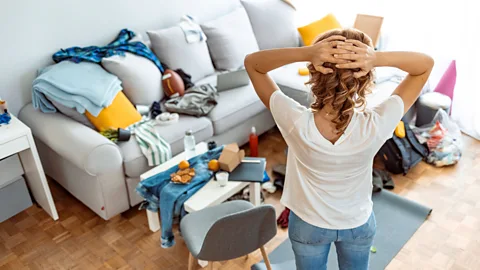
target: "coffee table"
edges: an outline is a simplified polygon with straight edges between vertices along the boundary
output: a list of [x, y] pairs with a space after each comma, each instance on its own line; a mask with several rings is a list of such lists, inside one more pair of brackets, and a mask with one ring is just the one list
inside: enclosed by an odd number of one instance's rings
[[[210, 206], [214, 206], [223, 202], [246, 187], [250, 185], [250, 202], [257, 207], [261, 203], [260, 194], [261, 190], [260, 183], [256, 182], [250, 182], [228, 181], [227, 185], [223, 187], [220, 187], [217, 182], [212, 179], [210, 179], [208, 183], [198, 191], [189, 199], [185, 202], [184, 207], [187, 212], [192, 212], [200, 210]], [[182, 152], [166, 162], [148, 171], [140, 176], [140, 182], [150, 177], [166, 170], [177, 164], [182, 160], [187, 159], [186, 154]], [[160, 221], [158, 212], [146, 210], [149, 227], [152, 232], [157, 232], [160, 228]], [[206, 142], [202, 142], [197, 144], [195, 149], [196, 155], [202, 154], [208, 151], [208, 146]]]

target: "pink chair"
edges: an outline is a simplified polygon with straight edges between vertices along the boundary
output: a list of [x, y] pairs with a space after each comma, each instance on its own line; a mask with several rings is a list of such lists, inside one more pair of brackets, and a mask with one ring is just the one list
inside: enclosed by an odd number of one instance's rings
[[[456, 68], [456, 62], [454, 59], [449, 65], [436, 87], [435, 86], [434, 92], [437, 92], [445, 95], [449, 97], [453, 102], [454, 90], [456, 82], [456, 77], [457, 73]], [[451, 109], [450, 112], [451, 114]]]

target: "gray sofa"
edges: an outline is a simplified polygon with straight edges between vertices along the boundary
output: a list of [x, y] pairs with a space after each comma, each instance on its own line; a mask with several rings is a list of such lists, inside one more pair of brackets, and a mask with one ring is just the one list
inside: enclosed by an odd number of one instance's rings
[[[35, 110], [31, 104], [26, 104], [19, 113], [19, 118], [32, 129], [46, 174], [52, 178], [101, 217], [107, 219], [125, 211], [141, 202], [142, 198], [137, 195], [135, 188], [139, 181], [140, 175], [150, 169], [144, 156], [133, 138], [126, 142], [115, 144], [110, 141], [91, 128], [62, 113], [46, 114]], [[174, 156], [183, 150], [183, 137], [186, 130], [192, 129], [197, 142], [214, 140], [219, 144], [235, 142], [241, 145], [247, 142], [249, 133], [253, 125], [260, 135], [276, 125], [270, 113], [257, 97], [251, 84], [219, 93], [218, 104], [206, 117], [196, 117], [181, 115], [178, 123], [167, 126], [156, 126], [158, 134], [170, 144]], [[215, 20], [240, 8], [245, 8], [259, 49], [267, 49], [277, 47], [300, 46], [300, 40], [294, 24], [294, 9], [281, 0], [224, 0], [219, 6], [209, 5], [209, 9], [195, 9], [196, 14], [191, 14], [198, 18], [200, 23]], [[294, 63], [270, 72], [272, 77], [286, 94], [304, 105], [309, 105], [311, 95], [305, 84], [309, 77], [298, 75], [298, 69], [306, 63]], [[150, 89], [135, 89], [136, 93], [129, 93], [124, 89], [125, 94], [137, 105], [140, 99], [145, 106], [159, 99], [159, 93]], [[373, 106], [385, 98], [393, 91], [395, 85], [387, 82], [377, 87], [369, 101], [369, 105]], [[170, 66], [177, 66], [176, 60], [184, 56], [181, 51], [176, 55], [162, 55], [157, 52], [161, 61], [168, 60]], [[209, 83], [216, 84], [215, 72], [205, 76], [196, 75], [196, 84]], [[183, 14], [180, 2], [186, 7], [191, 1], [179, 1], [179, 6], [172, 10], [180, 18]], [[198, 64], [195, 59], [184, 59], [184, 65]], [[222, 59], [224, 65], [230, 59]], [[214, 47], [209, 45], [211, 55]], [[208, 30], [216, 27], [210, 24]], [[155, 43], [151, 45], [155, 53]], [[189, 6], [188, 10], [192, 12], [193, 8]], [[189, 72], [185, 66], [179, 66]], [[236, 31], [232, 37], [237, 38]], [[220, 46], [218, 50], [226, 49]], [[169, 14], [170, 18], [175, 15]]]
[[[101, 217], [107, 219], [125, 211], [141, 202], [142, 198], [134, 192], [140, 175], [150, 169], [145, 158], [133, 138], [126, 142], [114, 144], [93, 129], [61, 113], [47, 114], [35, 110], [31, 104], [27, 104], [19, 113], [19, 118], [32, 129], [46, 174], [52, 178]], [[255, 126], [258, 133], [261, 134], [275, 126], [271, 115], [255, 94], [252, 84], [219, 93], [218, 104], [206, 117], [197, 117], [181, 115], [178, 123], [167, 126], [157, 126], [157, 131], [171, 146], [173, 156], [183, 150], [183, 137], [186, 129], [192, 129], [197, 142], [214, 140], [219, 144], [235, 142], [241, 145], [247, 142], [251, 127]], [[209, 19], [219, 17], [238, 8], [245, 8], [250, 19], [259, 49], [299, 45], [299, 39], [293, 21], [294, 10], [281, 0], [251, 1], [241, 2], [237, 0], [229, 0], [227, 4], [223, 3], [216, 14], [213, 6], [208, 11]], [[307, 104], [307, 89], [304, 84], [306, 78], [298, 75], [296, 66], [277, 70], [271, 74], [277, 80], [280, 88], [302, 103]], [[266, 8], [282, 18], [282, 22], [267, 25], [267, 29], [263, 29], [265, 22], [263, 17]], [[216, 75], [212, 74], [196, 81], [195, 84], [209, 83], [216, 84]], [[158, 93], [147, 93], [142, 96], [151, 96], [149, 104], [158, 98]], [[271, 37], [268, 27], [276, 29], [282, 33]], [[202, 19], [202, 14], [192, 14]]]

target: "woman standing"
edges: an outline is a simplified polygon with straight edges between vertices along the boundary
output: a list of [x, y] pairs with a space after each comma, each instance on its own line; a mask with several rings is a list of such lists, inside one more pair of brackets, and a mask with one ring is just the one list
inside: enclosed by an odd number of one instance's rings
[[[312, 46], [266, 50], [250, 54], [245, 58], [245, 65], [256, 92], [266, 107], [270, 109], [277, 125], [289, 148], [287, 159], [286, 179], [281, 202], [291, 210], [289, 225], [289, 235], [295, 255], [297, 270], [325, 269], [331, 244], [335, 242], [340, 269], [368, 269], [370, 249], [376, 230], [376, 223], [372, 208], [372, 169], [374, 156], [383, 144], [391, 135], [404, 114], [414, 103], [427, 80], [433, 66], [432, 58], [424, 54], [412, 52], [375, 52], [370, 38], [362, 32], [352, 29], [329, 31], [318, 37]], [[281, 92], [267, 72], [289, 63], [309, 61], [310, 79], [308, 83], [315, 99], [310, 108], [306, 108]], [[372, 69], [383, 66], [395, 67], [409, 73], [389, 98], [374, 108], [365, 110], [366, 98], [374, 78]]]

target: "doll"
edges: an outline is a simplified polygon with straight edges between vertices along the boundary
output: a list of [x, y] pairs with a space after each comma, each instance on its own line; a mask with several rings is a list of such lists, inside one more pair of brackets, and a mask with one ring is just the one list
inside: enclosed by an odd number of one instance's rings
[[7, 113], [8, 113], [7, 106], [7, 102], [4, 100], [0, 99], [0, 114]]

